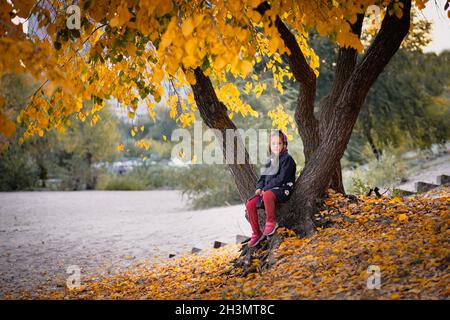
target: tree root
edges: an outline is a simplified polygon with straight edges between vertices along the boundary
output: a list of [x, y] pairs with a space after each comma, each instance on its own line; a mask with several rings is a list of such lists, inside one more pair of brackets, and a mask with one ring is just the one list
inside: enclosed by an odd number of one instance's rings
[[274, 265], [276, 261], [274, 254], [275, 251], [279, 246], [282, 240], [282, 237], [277, 230], [272, 236], [265, 236], [263, 240], [262, 239], [256, 247], [248, 247], [248, 241], [243, 242], [240, 250], [241, 252], [239, 256], [231, 261], [233, 268], [229, 272], [234, 274], [239, 273], [241, 277], [244, 277], [251, 273], [258, 272], [260, 273]]

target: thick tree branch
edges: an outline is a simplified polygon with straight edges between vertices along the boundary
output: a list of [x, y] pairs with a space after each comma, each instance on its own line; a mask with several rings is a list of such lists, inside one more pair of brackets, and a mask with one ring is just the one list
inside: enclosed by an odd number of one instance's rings
[[335, 102], [336, 106], [333, 110], [333, 115], [330, 119], [319, 146], [311, 159], [311, 165], [305, 167], [300, 178], [300, 193], [310, 199], [318, 196], [324, 191], [329, 182], [329, 175], [337, 166], [346, 148], [361, 107], [370, 88], [397, 50], [409, 31], [410, 21], [411, 0], [403, 0], [403, 15], [400, 19], [394, 15], [387, 14], [383, 20], [381, 28], [379, 32], [360, 63], [357, 64], [343, 88], [339, 97]]
[[409, 31], [410, 23], [411, 0], [404, 0], [399, 2], [404, 4], [402, 17], [400, 19], [394, 14], [390, 15], [387, 13], [382, 23], [381, 28], [374, 40], [366, 52], [361, 61], [354, 70], [349, 81], [349, 93], [355, 95], [360, 92], [364, 93], [364, 98], [375, 81], [397, 51]]
[[314, 87], [307, 87], [301, 84], [300, 84], [298, 97], [294, 116], [300, 137], [301, 137], [303, 143], [305, 160], [305, 164], [307, 163], [316, 149], [320, 141], [319, 128], [319, 123], [314, 114], [314, 103], [316, 91], [316, 85], [314, 80]]
[[[335, 75], [329, 93], [323, 98], [320, 104], [319, 118], [320, 124], [320, 131], [323, 132], [323, 128], [327, 126], [328, 122], [327, 116], [331, 114], [330, 109], [334, 107], [333, 103], [339, 96], [346, 83], [353, 71], [356, 65], [358, 53], [356, 49], [348, 47], [340, 47], [337, 53]], [[352, 32], [360, 38], [364, 18], [364, 14], [357, 14], [357, 21], [351, 25]]]
[[[337, 100], [354, 69], [356, 65], [358, 53], [356, 49], [348, 47], [340, 47], [337, 53], [335, 75], [329, 92], [321, 101], [319, 111], [319, 137], [323, 138], [325, 129], [326, 129], [333, 114], [333, 109], [335, 106], [335, 101]], [[345, 193], [342, 179], [342, 175], [340, 163], [339, 163], [331, 176], [330, 187], [336, 191], [341, 193]], [[364, 17], [364, 14], [358, 14], [356, 22], [351, 25], [352, 32], [360, 38], [361, 34]]]
[[[316, 77], [313, 71], [309, 65], [298, 44], [294, 35], [288, 28], [284, 23], [279, 16], [276, 17], [275, 26], [276, 26], [281, 38], [282, 38], [286, 47], [290, 50], [290, 54], [287, 55], [289, 64], [292, 72], [295, 78], [298, 82], [307, 86], [314, 81]], [[262, 15], [271, 8], [267, 1], [260, 4], [255, 10]]]
[[[303, 140], [305, 159], [307, 162], [317, 146], [319, 142], [319, 131], [318, 122], [314, 114], [314, 105], [316, 90], [316, 77], [314, 72], [308, 63], [294, 35], [289, 29], [279, 16], [276, 17], [275, 25], [285, 45], [291, 51], [287, 56], [290, 68], [295, 78], [300, 84], [296, 110], [295, 111], [295, 119], [299, 134]], [[271, 8], [266, 0], [258, 6], [255, 10], [262, 15]]]
[[[191, 85], [198, 108], [201, 116], [206, 125], [212, 129], [216, 129], [220, 131], [219, 141], [222, 141], [222, 151], [226, 160], [227, 146], [231, 145], [234, 150], [232, 159], [229, 159], [228, 166], [236, 184], [242, 200], [245, 201], [254, 195], [257, 176], [255, 168], [250, 162], [249, 156], [241, 137], [236, 130], [237, 129], [235, 125], [228, 115], [226, 106], [219, 100], [215, 92], [212, 84], [210, 78], [206, 76], [200, 68], [196, 68], [194, 72], [196, 80], [196, 84]], [[227, 129], [231, 129], [237, 136], [231, 141], [227, 141]], [[242, 164], [239, 157], [245, 158]]]

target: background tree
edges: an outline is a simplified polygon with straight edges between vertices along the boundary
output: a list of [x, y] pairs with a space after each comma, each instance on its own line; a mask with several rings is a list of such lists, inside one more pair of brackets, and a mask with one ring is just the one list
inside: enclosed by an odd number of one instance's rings
[[382, 75], [367, 98], [356, 127], [354, 134], [360, 135], [369, 143], [375, 157], [379, 159], [384, 148], [391, 147], [397, 148], [402, 145], [407, 145], [411, 148], [416, 147], [422, 148], [429, 147], [434, 143], [445, 143], [449, 135], [448, 129], [448, 108], [438, 105], [436, 98], [442, 95], [448, 86], [449, 69], [448, 64], [448, 52], [438, 56], [434, 54], [420, 54], [401, 51], [395, 58], [393, 62]]
[[94, 164], [101, 161], [109, 161], [115, 158], [116, 154], [116, 147], [119, 140], [118, 119], [106, 108], [94, 114], [98, 117], [95, 124], [93, 119], [82, 121], [75, 119], [71, 122], [71, 126], [62, 133], [56, 136], [59, 151], [60, 173], [70, 178], [66, 180], [68, 184], [66, 187], [74, 190], [83, 189], [91, 190], [96, 188], [99, 170]]
[[[13, 130], [6, 128], [2, 125], [2, 130], [11, 130], [6, 135], [9, 139], [7, 140], [4, 135], [0, 137], [4, 142], [0, 141], [3, 145], [2, 152], [0, 152], [0, 172], [2, 173], [0, 177], [0, 190], [20, 190], [32, 188], [38, 179], [46, 179], [48, 172], [43, 160], [45, 156], [45, 152], [43, 152], [36, 162], [39, 165], [34, 165], [34, 161], [33, 152], [29, 152], [25, 146], [18, 144], [19, 134]], [[8, 114], [10, 118], [14, 119], [18, 115], [20, 111], [26, 107], [27, 101], [26, 97], [32, 94], [36, 89], [31, 78], [27, 75], [3, 74], [0, 80], [0, 96], [2, 97], [4, 114]], [[35, 150], [34, 146], [38, 144], [45, 145], [44, 141], [30, 141], [30, 145]]]

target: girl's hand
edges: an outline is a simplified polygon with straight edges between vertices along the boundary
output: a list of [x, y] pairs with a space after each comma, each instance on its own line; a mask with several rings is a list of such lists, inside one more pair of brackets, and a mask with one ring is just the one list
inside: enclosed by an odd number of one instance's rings
[[261, 189], [257, 189], [255, 192], [255, 194], [259, 196], [260, 195], [262, 194], [262, 190]]

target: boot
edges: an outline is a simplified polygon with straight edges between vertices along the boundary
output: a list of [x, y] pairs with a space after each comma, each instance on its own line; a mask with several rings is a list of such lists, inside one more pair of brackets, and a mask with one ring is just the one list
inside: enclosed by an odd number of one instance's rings
[[264, 198], [264, 203], [266, 214], [266, 221], [264, 230], [263, 235], [268, 236], [274, 234], [275, 231], [278, 226], [278, 224], [276, 220], [276, 212], [275, 208], [276, 196], [272, 191], [266, 191], [263, 196]]

